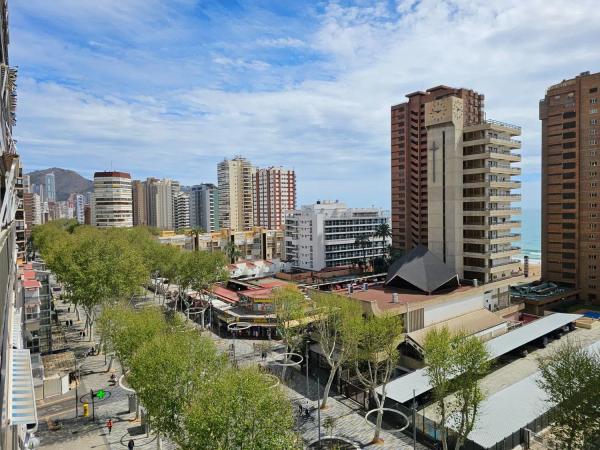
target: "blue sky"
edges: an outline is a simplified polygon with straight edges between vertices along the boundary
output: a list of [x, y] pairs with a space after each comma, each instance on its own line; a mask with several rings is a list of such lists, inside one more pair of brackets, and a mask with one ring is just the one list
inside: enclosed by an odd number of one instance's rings
[[306, 204], [321, 198], [341, 199], [353, 206], [379, 206], [390, 209], [390, 106], [404, 101], [404, 94], [441, 84], [472, 88], [486, 95], [486, 117], [522, 125], [524, 207], [539, 206], [540, 142], [538, 104], [547, 86], [586, 70], [600, 71], [600, 11], [596, 0], [552, 0], [461, 0], [383, 1], [301, 1], [95, 0], [10, 0], [9, 4], [11, 33], [10, 64], [19, 66], [17, 140], [27, 171], [55, 166], [73, 169], [90, 178], [94, 171], [112, 168], [131, 172], [135, 178], [170, 177], [187, 184], [216, 181], [216, 163], [239, 153], [259, 166], [283, 165], [297, 170], [299, 203]]

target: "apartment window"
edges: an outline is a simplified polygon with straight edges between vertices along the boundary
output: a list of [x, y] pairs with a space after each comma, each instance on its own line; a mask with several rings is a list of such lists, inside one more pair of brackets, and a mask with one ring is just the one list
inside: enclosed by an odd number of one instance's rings
[[574, 152], [567, 152], [569, 153], [564, 153], [562, 156], [563, 159], [575, 159], [576, 157], [576, 153]]
[[576, 112], [574, 111], [563, 112], [563, 118], [574, 118], [576, 116]]
[[589, 93], [595, 93], [599, 90], [598, 89], [597, 87], [594, 87], [589, 89]]
[[564, 193], [562, 194], [562, 198], [566, 200], [569, 199], [575, 199], [575, 193], [568, 192], [570, 193]]
[[563, 173], [562, 178], [565, 179], [574, 179], [575, 177], [575, 172], [565, 172], [567, 173]]
[[567, 132], [563, 133], [563, 139], [571, 139], [576, 137], [576, 132]]
[[562, 254], [562, 258], [565, 259], [575, 259], [575, 253], [569, 253], [563, 252]]
[[575, 189], [575, 183], [563, 183], [563, 189]]
[[566, 142], [568, 143], [563, 143], [563, 149], [568, 149], [575, 148], [576, 146], [576, 142]]
[[563, 213], [562, 216], [563, 219], [575, 219], [575, 213]]
[[596, 139], [590, 139], [589, 144], [592, 145], [596, 145], [597, 142]]
[[566, 262], [562, 264], [562, 267], [566, 269], [575, 269], [575, 265], [574, 263]]
[[574, 223], [562, 223], [562, 228], [565, 229], [574, 229], [576, 228], [576, 224]]
[[575, 209], [576, 206], [575, 203], [566, 203], [562, 204], [562, 209]]
[[563, 233], [562, 235], [563, 239], [575, 239], [575, 233]]
[[591, 119], [590, 122], [591, 125], [597, 125], [597, 119]]
[[594, 108], [590, 109], [590, 114], [594, 114], [598, 113], [598, 108]]
[[596, 129], [590, 129], [590, 135], [596, 135]]
[[567, 163], [563, 163], [562, 168], [565, 169], [574, 169], [575, 167], [575, 163], [573, 162], [569, 162]]
[[592, 104], [596, 104], [598, 99], [596, 98], [590, 98], [590, 103]]
[[574, 121], [570, 122], [567, 122], [563, 123], [563, 129], [568, 129], [577, 127], [576, 126], [576, 122]]

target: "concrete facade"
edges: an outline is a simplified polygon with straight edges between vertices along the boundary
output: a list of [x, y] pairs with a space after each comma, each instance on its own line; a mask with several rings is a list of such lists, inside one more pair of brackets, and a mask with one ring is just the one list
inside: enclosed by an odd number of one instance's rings
[[[288, 211], [285, 216], [285, 258], [294, 266], [302, 269], [318, 271], [327, 267], [346, 266], [356, 264], [366, 257], [367, 261], [382, 255], [387, 244], [374, 235], [377, 226], [383, 223], [388, 223], [389, 219], [382, 210], [374, 208], [349, 208], [344, 204], [337, 201], [320, 201], [315, 204], [303, 206], [300, 210]], [[367, 236], [369, 245], [364, 249], [355, 243], [358, 236]]]
[[109, 172], [96, 172], [94, 175], [94, 189], [92, 218], [92, 225], [99, 227], [133, 227], [131, 175], [129, 173], [111, 171]]
[[255, 223], [254, 209], [255, 201], [255, 175], [256, 169], [248, 160], [238, 156], [230, 160], [226, 159], [218, 164], [219, 217], [220, 228], [228, 228], [235, 231], [249, 229], [253, 227]]

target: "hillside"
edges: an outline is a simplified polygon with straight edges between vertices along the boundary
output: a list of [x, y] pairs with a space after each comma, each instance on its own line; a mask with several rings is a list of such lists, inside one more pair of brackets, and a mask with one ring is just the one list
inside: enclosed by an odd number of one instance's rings
[[29, 173], [31, 182], [35, 184], [44, 184], [45, 176], [47, 173], [54, 172], [55, 178], [55, 184], [57, 201], [66, 200], [71, 193], [84, 193], [93, 190], [93, 182], [83, 177], [76, 172], [71, 170], [59, 168], [48, 168], [50, 169], [40, 170]]

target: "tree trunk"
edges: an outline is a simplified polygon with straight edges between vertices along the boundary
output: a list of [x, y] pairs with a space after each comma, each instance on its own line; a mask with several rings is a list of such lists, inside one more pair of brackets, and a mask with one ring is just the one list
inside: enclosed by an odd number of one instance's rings
[[329, 376], [323, 392], [323, 398], [321, 402], [321, 409], [325, 409], [327, 406], [327, 401], [329, 396], [329, 392], [337, 370], [337, 368], [331, 368]]
[[383, 410], [379, 409], [377, 413], [376, 426], [375, 433], [373, 439], [374, 443], [382, 441], [380, 437], [381, 430], [382, 426]]

